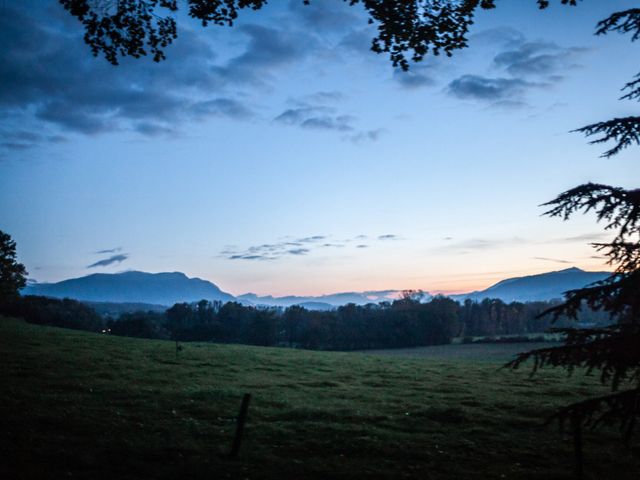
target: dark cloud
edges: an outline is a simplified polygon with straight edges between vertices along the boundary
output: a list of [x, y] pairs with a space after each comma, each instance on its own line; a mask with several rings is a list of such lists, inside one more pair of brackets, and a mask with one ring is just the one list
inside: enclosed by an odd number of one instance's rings
[[122, 251], [122, 247], [114, 247], [116, 248], [105, 249], [94, 252], [96, 254], [107, 254], [114, 253]]
[[538, 260], [554, 262], [554, 263], [569, 264], [574, 263], [566, 260], [558, 259], [543, 257], [531, 257], [534, 259]]
[[230, 247], [220, 253], [229, 260], [276, 260], [283, 257], [292, 256], [300, 256], [309, 254], [312, 248], [317, 246], [328, 237], [324, 235], [316, 235], [314, 236], [305, 237], [292, 241], [285, 241], [274, 243], [263, 244], [249, 247], [245, 250], [239, 250], [235, 247]]
[[[157, 64], [146, 58], [141, 59], [123, 58], [117, 68], [99, 58], [94, 58], [82, 39], [83, 29], [58, 3], [27, 1], [0, 3], [0, 102], [0, 116], [5, 118], [5, 128], [0, 121], [0, 148], [7, 150], [22, 150], [52, 142], [63, 132], [86, 135], [96, 135], [109, 132], [130, 131], [150, 137], [179, 135], [191, 123], [217, 117], [241, 121], [261, 119], [255, 112], [262, 110], [257, 91], [273, 87], [277, 73], [285, 72], [287, 67], [321, 55], [342, 56], [339, 45], [366, 23], [366, 15], [340, 2], [314, 2], [308, 7], [294, 0], [275, 25], [240, 24], [233, 29], [235, 55], [224, 59], [217, 56], [208, 37], [217, 33], [216, 29], [194, 31], [184, 24], [180, 25], [180, 40], [167, 49], [167, 60]], [[335, 132], [343, 139], [357, 142], [378, 140], [382, 129], [358, 129], [355, 117], [338, 109], [345, 98], [343, 93], [336, 91], [320, 91], [303, 97], [304, 101], [276, 116], [277, 122], [311, 130]], [[33, 130], [33, 138], [12, 139], [12, 132]], [[366, 28], [361, 31], [370, 46], [372, 32]]]
[[276, 68], [300, 62], [314, 52], [318, 47], [317, 39], [301, 30], [292, 31], [257, 25], [243, 25], [236, 28], [250, 39], [244, 52], [233, 58], [225, 65], [212, 67], [212, 71], [222, 82], [247, 83], [260, 85], [265, 83], [265, 78], [271, 75]]
[[343, 132], [355, 130], [352, 124], [356, 117], [348, 115], [336, 114], [334, 108], [323, 106], [317, 106], [305, 105], [295, 108], [291, 108], [286, 110], [276, 117], [273, 121], [285, 124], [297, 126], [308, 129], [333, 130]]
[[305, 255], [309, 253], [310, 251], [309, 249], [305, 248], [298, 248], [294, 249], [291, 249], [286, 252], [292, 255]]
[[393, 234], [383, 234], [385, 235], [380, 235], [378, 236], [378, 240], [386, 241], [389, 240], [398, 240], [401, 238], [397, 235]]
[[61, 143], [67, 140], [65, 137], [58, 135], [44, 135], [40, 133], [23, 130], [12, 130], [9, 128], [2, 128], [0, 131], [0, 146], [6, 149], [13, 150], [27, 150], [39, 146], [55, 143]]
[[328, 236], [324, 235], [314, 235], [316, 236], [304, 237], [299, 239], [296, 241], [303, 243], [310, 243], [319, 242], [324, 240], [328, 238]]
[[[256, 117], [248, 102], [237, 97], [239, 84], [265, 84], [275, 68], [300, 61], [314, 52], [315, 39], [304, 32], [250, 25], [239, 26], [235, 31], [248, 40], [238, 55], [226, 61], [219, 61], [205, 37], [180, 24], [180, 40], [167, 50], [168, 60], [157, 64], [146, 58], [140, 60], [123, 58], [119, 67], [114, 67], [100, 58], [93, 58], [82, 40], [83, 28], [56, 3], [27, 1], [13, 4], [0, 3], [0, 99], [0, 112], [6, 123], [4, 129], [0, 124], [0, 143], [6, 149], [22, 149], [52, 141], [59, 136], [58, 129], [81, 134], [92, 135], [113, 131], [128, 130], [150, 136], [175, 134], [183, 124], [212, 117], [221, 117], [244, 121]], [[11, 137], [30, 129], [34, 135], [17, 140]]]
[[242, 103], [237, 100], [230, 98], [216, 98], [216, 99], [194, 103], [192, 110], [196, 115], [204, 117], [211, 116], [222, 116], [242, 120], [253, 118], [256, 115]]
[[276, 258], [274, 257], [270, 257], [262, 255], [252, 254], [235, 254], [228, 257], [229, 259], [234, 260], [242, 259], [245, 260], [271, 260]]
[[507, 72], [516, 77], [521, 76], [541, 76], [548, 77], [552, 80], [560, 81], [564, 76], [557, 74], [577, 67], [577, 57], [588, 49], [574, 47], [570, 48], [563, 48], [554, 43], [548, 42], [525, 42], [513, 49], [505, 51], [495, 56], [494, 61], [495, 65], [504, 68]]
[[500, 74], [493, 76], [484, 76], [466, 73], [450, 82], [447, 90], [449, 94], [460, 99], [469, 99], [488, 103], [494, 107], [506, 109], [519, 109], [528, 106], [525, 95], [531, 90], [537, 88], [548, 88], [564, 80], [568, 71], [580, 67], [576, 60], [588, 49], [577, 47], [565, 48], [551, 42], [527, 42], [523, 34], [512, 29], [494, 29], [478, 35], [481, 41], [491, 44], [499, 43], [503, 50], [494, 56], [491, 67], [500, 70]]
[[134, 130], [146, 136], [167, 136], [175, 134], [176, 132], [175, 130], [169, 127], [155, 123], [149, 122], [141, 122], [134, 125]]
[[94, 263], [87, 266], [86, 268], [106, 267], [114, 264], [118, 264], [126, 260], [129, 256], [126, 254], [117, 254], [105, 259], [100, 260]]
[[521, 97], [528, 88], [536, 85], [521, 79], [513, 78], [490, 78], [474, 75], [465, 75], [452, 81], [448, 87], [448, 92], [455, 97], [462, 99], [472, 99], [492, 102], [509, 100], [515, 97]]
[[[385, 130], [383, 129], [359, 130], [354, 126], [357, 121], [357, 117], [340, 113], [335, 107], [321, 104], [313, 104], [303, 101], [296, 101], [296, 106], [285, 110], [281, 114], [274, 118], [274, 122], [299, 127], [304, 129], [333, 131], [343, 133], [343, 140], [348, 140], [357, 143], [365, 141], [377, 141]], [[332, 98], [331, 102], [336, 102]], [[328, 94], [325, 98], [330, 97]]]
[[235, 246], [229, 246], [219, 254], [230, 260], [275, 260], [287, 257], [304, 256], [323, 249], [341, 248], [345, 248], [350, 240], [338, 241], [327, 241], [332, 237], [328, 235], [314, 235], [312, 236], [302, 237], [292, 240], [286, 240], [274, 243], [267, 243], [259, 245], [251, 246], [245, 249], [240, 249]]
[[364, 244], [360, 244], [355, 247], [359, 249], [369, 248], [369, 245]]

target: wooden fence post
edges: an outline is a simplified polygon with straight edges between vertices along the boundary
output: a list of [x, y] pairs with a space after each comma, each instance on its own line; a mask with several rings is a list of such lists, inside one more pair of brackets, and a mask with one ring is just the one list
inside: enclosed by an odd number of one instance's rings
[[245, 393], [243, 397], [237, 422], [236, 429], [231, 451], [229, 456], [232, 458], [236, 458], [239, 452], [240, 447], [242, 439], [244, 427], [248, 411], [249, 403], [251, 398], [251, 394]]

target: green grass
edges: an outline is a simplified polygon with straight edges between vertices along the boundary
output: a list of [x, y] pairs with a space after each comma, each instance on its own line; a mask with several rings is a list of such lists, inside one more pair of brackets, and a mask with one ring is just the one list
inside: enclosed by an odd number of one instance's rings
[[[580, 376], [570, 379], [557, 370], [530, 377], [527, 371], [498, 371], [499, 362], [456, 359], [411, 358], [206, 344], [186, 344], [176, 361], [174, 343], [122, 338], [30, 325], [17, 320], [0, 319], [1, 384], [0, 478], [208, 478], [414, 478], [419, 479], [502, 478], [572, 478], [572, 445], [569, 437], [550, 427], [541, 428], [541, 420], [561, 404], [604, 391], [593, 379]], [[587, 478], [638, 478], [639, 465], [621, 445], [615, 432], [597, 432], [586, 435]], [[246, 391], [253, 394], [240, 457], [236, 460], [227, 459], [241, 397]]]

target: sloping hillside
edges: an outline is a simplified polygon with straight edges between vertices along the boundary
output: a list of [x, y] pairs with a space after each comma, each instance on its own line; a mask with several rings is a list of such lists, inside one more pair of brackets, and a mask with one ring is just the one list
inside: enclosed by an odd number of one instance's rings
[[[319, 478], [390, 478], [441, 479], [488, 478], [533, 479], [570, 478], [572, 466], [571, 444], [553, 428], [541, 428], [541, 419], [560, 404], [602, 390], [582, 376], [568, 382], [564, 373], [552, 372], [530, 378], [527, 372], [496, 371], [496, 363], [412, 360], [359, 354], [326, 353], [212, 344], [186, 344], [177, 358], [174, 343], [120, 338], [30, 325], [14, 320], [0, 319], [0, 378], [2, 382], [0, 444], [0, 478], [169, 478]], [[636, 479], [638, 469], [612, 434], [600, 433], [586, 435], [587, 471], [591, 478]], [[253, 394], [240, 459], [233, 461], [227, 458], [241, 396], [247, 391]]]

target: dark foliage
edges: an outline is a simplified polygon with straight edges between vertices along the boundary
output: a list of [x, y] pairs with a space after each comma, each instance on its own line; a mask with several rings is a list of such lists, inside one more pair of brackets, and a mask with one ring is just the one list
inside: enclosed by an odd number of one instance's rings
[[[369, 16], [369, 23], [377, 24], [378, 34], [372, 41], [371, 49], [376, 53], [388, 53], [393, 64], [405, 70], [409, 68], [408, 51], [412, 61], [420, 61], [428, 54], [438, 55], [444, 53], [449, 56], [457, 49], [465, 48], [468, 44], [467, 35], [477, 9], [495, 9], [495, 0], [412, 0], [400, 1], [378, 0], [342, 0], [352, 6], [362, 4]], [[176, 0], [59, 0], [66, 10], [83, 24], [85, 31], [85, 41], [91, 48], [94, 55], [103, 54], [110, 63], [117, 65], [119, 57], [130, 56], [137, 58], [150, 54], [156, 62], [165, 59], [164, 49], [177, 38], [177, 26], [174, 16], [180, 5]], [[258, 10], [267, 4], [267, 0], [185, 0], [190, 18], [199, 19], [204, 27], [211, 23], [222, 26], [232, 26], [242, 9]], [[546, 0], [535, 0], [541, 9], [547, 8], [550, 2]], [[558, 0], [563, 5], [576, 5], [578, 0]], [[312, 0], [299, 0], [309, 5]]]
[[[640, 143], [640, 117], [635, 116], [618, 118], [589, 125], [576, 130], [588, 136], [601, 135], [601, 137], [589, 142], [593, 144], [603, 143], [611, 141], [616, 142], [616, 145], [602, 154], [603, 157], [610, 157], [618, 153], [625, 148]], [[626, 84], [635, 90], [624, 97], [628, 98], [636, 98], [640, 96], [640, 92], [636, 85], [637, 81]]]
[[170, 339], [170, 334], [166, 327], [166, 317], [164, 313], [152, 312], [141, 312], [127, 313], [122, 315], [116, 320], [110, 320], [107, 324], [108, 332], [114, 335], [142, 338], [159, 339]]
[[13, 299], [18, 295], [19, 290], [26, 285], [26, 277], [27, 273], [25, 267], [16, 261], [16, 242], [12, 240], [11, 236], [0, 230], [0, 305]]
[[616, 12], [611, 15], [597, 24], [596, 35], [602, 35], [610, 32], [627, 33], [632, 33], [632, 41], [637, 41], [640, 37], [640, 9], [636, 8], [632, 8], [624, 11]]
[[97, 332], [103, 331], [104, 323], [102, 319], [94, 310], [80, 302], [69, 299], [62, 300], [38, 296], [22, 296], [0, 305], [0, 314], [7, 316], [22, 318], [30, 323]]
[[[382, 348], [400, 348], [450, 343], [453, 337], [465, 335], [476, 337], [510, 335], [524, 335], [543, 332], [552, 324], [549, 318], [539, 318], [540, 313], [553, 306], [553, 302], [512, 303], [508, 304], [496, 299], [486, 299], [481, 302], [466, 301], [463, 305], [443, 297], [438, 297], [429, 302], [422, 303], [414, 298], [407, 297], [392, 303], [372, 304], [361, 306], [349, 304], [330, 311], [311, 311], [299, 306], [292, 306], [285, 309], [249, 307], [232, 301], [223, 305], [218, 302], [201, 301], [195, 304], [180, 303], [173, 306], [166, 313], [140, 312], [126, 314], [108, 323], [111, 334], [146, 338], [171, 339], [182, 341], [203, 341], [330, 350], [348, 350]], [[584, 325], [606, 325], [608, 317], [585, 309], [579, 316]], [[559, 321], [569, 326], [568, 319]]]
[[[583, 423], [594, 427], [605, 421], [618, 420], [626, 440], [630, 441], [640, 409], [640, 401], [633, 402], [629, 399], [640, 398], [640, 190], [628, 190], [595, 184], [585, 184], [565, 192], [546, 205], [554, 207], [545, 214], [567, 219], [577, 211], [595, 211], [598, 221], [605, 222], [605, 229], [616, 231], [615, 236], [611, 242], [594, 244], [595, 248], [604, 253], [615, 270], [608, 278], [583, 288], [567, 292], [565, 302], [546, 311], [556, 317], [565, 316], [574, 318], [584, 305], [596, 311], [605, 312], [618, 323], [606, 327], [579, 330], [563, 328], [555, 330], [566, 335], [565, 345], [556, 348], [540, 349], [522, 354], [510, 365], [515, 368], [531, 358], [534, 362], [534, 371], [546, 365], [565, 368], [571, 373], [577, 368], [586, 369], [587, 373], [599, 370], [601, 382], [611, 385], [614, 394], [571, 405], [561, 410], [555, 417], [563, 421], [572, 416], [574, 422], [577, 415]], [[622, 384], [632, 388], [620, 391]]]

